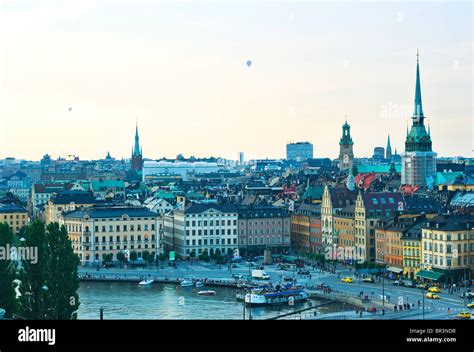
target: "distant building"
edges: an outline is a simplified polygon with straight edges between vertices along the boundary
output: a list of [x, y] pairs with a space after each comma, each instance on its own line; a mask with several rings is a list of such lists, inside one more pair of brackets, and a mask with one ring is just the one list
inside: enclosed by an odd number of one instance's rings
[[417, 58], [416, 79], [415, 102], [415, 109], [412, 118], [413, 122], [410, 131], [407, 130], [405, 145], [405, 151], [402, 155], [402, 164], [401, 183], [404, 185], [414, 185], [423, 187], [427, 185], [427, 179], [435, 174], [436, 170], [436, 154], [432, 150], [432, 143], [430, 134], [430, 130], [426, 131], [424, 124], [425, 117], [423, 113], [422, 105], [419, 61]]
[[242, 166], [244, 165], [244, 152], [240, 152], [239, 155], [239, 165]]
[[385, 155], [385, 149], [382, 147], [375, 147], [374, 150], [373, 155], [373, 159], [380, 160], [380, 161], [384, 159]]
[[59, 220], [63, 213], [77, 210], [81, 208], [91, 207], [97, 203], [96, 199], [91, 192], [85, 191], [75, 191], [63, 191], [57, 194], [54, 194], [47, 203], [45, 207], [45, 218], [46, 224], [59, 221]]
[[303, 161], [314, 158], [313, 157], [313, 146], [311, 143], [307, 142], [298, 142], [294, 143], [288, 143], [286, 146], [286, 160]]
[[350, 134], [350, 126], [346, 121], [342, 128], [343, 129], [343, 133], [339, 143], [340, 147], [339, 158], [338, 163], [339, 161], [339, 169], [342, 171], [351, 169], [353, 165], [354, 154], [353, 153], [353, 141]]
[[27, 210], [20, 206], [12, 203], [0, 203], [0, 221], [9, 225], [12, 230], [14, 234], [19, 234], [21, 229], [28, 224], [29, 218]]
[[185, 161], [177, 161], [173, 162], [169, 161], [145, 161], [143, 167], [143, 181], [147, 182], [148, 179], [152, 179], [159, 175], [171, 175], [180, 176], [185, 181], [189, 180], [188, 173], [198, 174], [213, 173], [221, 169], [217, 162], [209, 162], [199, 161], [195, 162]]

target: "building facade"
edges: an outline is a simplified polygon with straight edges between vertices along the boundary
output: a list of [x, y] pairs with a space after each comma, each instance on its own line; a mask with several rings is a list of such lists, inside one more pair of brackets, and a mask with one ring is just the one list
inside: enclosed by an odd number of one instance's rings
[[440, 215], [428, 221], [422, 228], [422, 270], [433, 271], [442, 276], [440, 280], [448, 283], [458, 283], [465, 280], [471, 280], [473, 276], [474, 264], [474, 222], [471, 216], [467, 215]]
[[298, 142], [294, 143], [288, 143], [286, 146], [286, 160], [300, 161], [304, 161], [308, 159], [312, 159], [313, 157], [313, 144], [312, 144], [308, 142]]
[[170, 214], [164, 216], [164, 238], [166, 250], [170, 250], [175, 251], [178, 256], [182, 258], [190, 258], [192, 251], [194, 256], [198, 256], [204, 252], [211, 256], [218, 250], [224, 255], [232, 253], [238, 248], [238, 211], [235, 205], [229, 204], [220, 205], [214, 204], [207, 204], [193, 203], [186, 206], [182, 209], [175, 210]]
[[90, 207], [61, 214], [59, 223], [65, 225], [74, 250], [83, 265], [96, 264], [103, 260], [104, 255], [112, 254], [115, 261], [119, 252], [123, 253], [136, 251], [139, 259], [144, 251], [153, 252], [157, 255], [161, 253], [159, 232], [157, 223], [159, 216], [145, 208], [123, 207]]
[[85, 191], [72, 190], [70, 191], [63, 191], [59, 193], [53, 195], [47, 203], [45, 207], [45, 220], [46, 224], [59, 221], [62, 213], [72, 211], [81, 208], [89, 207], [95, 205], [97, 201], [91, 192]]
[[280, 207], [251, 205], [252, 206], [238, 206], [238, 221], [239, 247], [241, 254], [250, 253], [256, 253], [263, 254], [264, 249], [269, 248], [277, 251], [281, 251], [290, 247], [290, 230], [291, 226], [290, 215], [288, 210]]
[[[356, 202], [355, 209], [355, 244], [359, 252], [365, 254], [366, 261], [373, 262], [376, 258], [376, 237], [375, 230], [380, 220], [393, 218], [405, 209], [401, 193], [393, 192], [359, 192]], [[386, 247], [384, 253], [386, 253]]]
[[0, 221], [9, 225], [12, 230], [14, 234], [19, 234], [22, 228], [29, 224], [29, 216], [27, 210], [22, 207], [12, 203], [0, 203]]

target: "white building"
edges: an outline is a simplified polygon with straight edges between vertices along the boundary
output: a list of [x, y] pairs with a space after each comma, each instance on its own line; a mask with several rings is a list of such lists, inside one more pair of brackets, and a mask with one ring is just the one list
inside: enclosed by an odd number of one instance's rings
[[188, 162], [186, 161], [182, 162], [176, 161], [172, 162], [168, 161], [144, 161], [143, 169], [142, 173], [143, 177], [143, 181], [146, 181], [147, 176], [160, 175], [166, 174], [169, 175], [177, 175], [181, 176], [184, 181], [188, 180], [188, 173], [192, 173], [199, 174], [215, 172], [221, 168], [217, 162]]
[[180, 210], [175, 210], [172, 214], [164, 216], [164, 236], [165, 246], [170, 250], [174, 250], [179, 257], [185, 258], [189, 257], [191, 252], [194, 252], [196, 257], [205, 251], [211, 256], [218, 250], [224, 255], [233, 253], [234, 250], [238, 248], [238, 212], [236, 206], [229, 204], [220, 205], [212, 204], [202, 204], [194, 203]]

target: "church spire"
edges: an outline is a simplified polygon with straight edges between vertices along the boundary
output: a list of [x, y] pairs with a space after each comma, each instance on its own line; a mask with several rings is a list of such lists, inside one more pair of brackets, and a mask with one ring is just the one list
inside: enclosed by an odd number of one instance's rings
[[135, 141], [134, 148], [132, 150], [132, 155], [142, 155], [141, 150], [139, 143], [138, 125], [139, 124], [136, 124], [136, 128]]
[[420, 124], [423, 125], [423, 120], [424, 116], [422, 107], [421, 86], [420, 79], [419, 58], [419, 53], [417, 49], [417, 56], [416, 77], [416, 83], [415, 92], [414, 109], [413, 118], [419, 120]]

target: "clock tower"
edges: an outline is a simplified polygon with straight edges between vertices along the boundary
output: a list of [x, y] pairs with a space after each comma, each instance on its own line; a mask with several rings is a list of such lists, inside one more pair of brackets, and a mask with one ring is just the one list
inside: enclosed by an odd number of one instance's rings
[[351, 169], [353, 165], [353, 160], [354, 156], [353, 151], [353, 142], [350, 133], [350, 126], [346, 121], [342, 128], [343, 132], [342, 136], [339, 143], [340, 144], [339, 163], [339, 169], [342, 171]]

